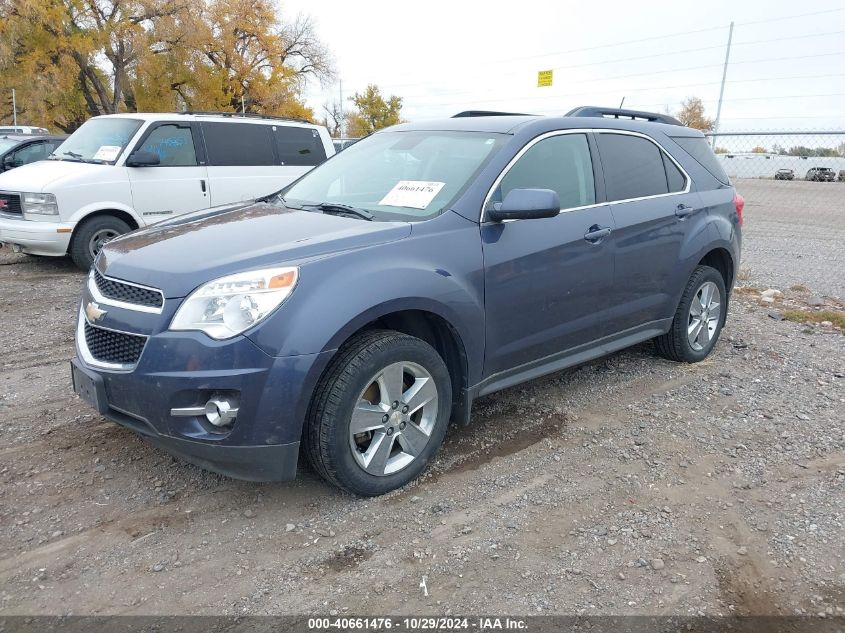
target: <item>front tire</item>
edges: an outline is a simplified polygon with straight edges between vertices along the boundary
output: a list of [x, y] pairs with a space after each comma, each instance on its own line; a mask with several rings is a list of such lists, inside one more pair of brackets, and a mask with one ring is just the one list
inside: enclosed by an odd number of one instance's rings
[[74, 263], [81, 269], [87, 271], [91, 268], [99, 251], [105, 243], [131, 230], [130, 226], [121, 219], [108, 215], [97, 215], [84, 220], [75, 230], [70, 244], [69, 253]]
[[708, 356], [717, 342], [726, 318], [727, 304], [727, 294], [724, 281], [720, 273], [712, 267], [699, 265], [693, 272], [684, 290], [669, 331], [655, 339], [656, 350], [662, 356], [670, 360], [681, 362], [699, 362]]
[[446, 433], [452, 404], [451, 381], [446, 365], [435, 349], [420, 339], [393, 331], [379, 330], [365, 332], [355, 337], [341, 348], [317, 386], [309, 411], [303, 440], [305, 452], [316, 471], [331, 484], [357, 495], [376, 496], [404, 486], [421, 474], [438, 450]]

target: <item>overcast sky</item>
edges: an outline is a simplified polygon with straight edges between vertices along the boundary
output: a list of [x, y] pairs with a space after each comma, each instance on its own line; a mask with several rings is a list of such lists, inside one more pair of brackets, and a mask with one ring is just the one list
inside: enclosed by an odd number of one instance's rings
[[[490, 109], [547, 114], [563, 113], [579, 105], [618, 105], [624, 95], [626, 107], [675, 112], [684, 98], [693, 94], [703, 99], [709, 116], [715, 116], [730, 21], [736, 22], [722, 113], [722, 130], [845, 129], [845, 6], [841, 0], [802, 3], [792, 0], [687, 2], [676, 0], [651, 0], [640, 5], [629, 0], [604, 0], [592, 2], [553, 2], [549, 0], [521, 0], [517, 2], [461, 2], [457, 0], [391, 1], [281, 0], [283, 17], [307, 12], [316, 20], [318, 32], [332, 51], [345, 98], [374, 82], [386, 93], [404, 97], [403, 117], [410, 120], [447, 116], [464, 109]], [[315, 83], [308, 88], [306, 100], [320, 118], [323, 104], [340, 98], [340, 84], [321, 87]], [[553, 87], [537, 88], [537, 71], [554, 69]]]

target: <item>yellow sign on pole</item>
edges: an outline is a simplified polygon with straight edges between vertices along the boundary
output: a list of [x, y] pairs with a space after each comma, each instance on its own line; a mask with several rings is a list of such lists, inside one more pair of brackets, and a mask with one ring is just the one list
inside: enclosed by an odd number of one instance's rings
[[547, 87], [552, 86], [553, 76], [553, 70], [544, 70], [538, 72], [538, 80], [537, 87]]

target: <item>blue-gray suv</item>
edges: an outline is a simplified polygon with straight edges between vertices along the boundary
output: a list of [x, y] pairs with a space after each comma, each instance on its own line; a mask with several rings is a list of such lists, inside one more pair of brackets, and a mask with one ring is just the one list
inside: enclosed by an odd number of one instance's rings
[[300, 449], [325, 480], [359, 495], [379, 495], [408, 483], [424, 470], [441, 444], [450, 421], [468, 424], [474, 398], [652, 339], [659, 354], [675, 361], [697, 362], [712, 352], [726, 318], [729, 295], [739, 266], [743, 204], [701, 133], [667, 116], [624, 110], [580, 108], [560, 118], [471, 111], [449, 119], [392, 126], [352, 145], [280, 192], [252, 202], [182, 216], [115, 239], [103, 249], [90, 272], [80, 305], [72, 372], [75, 391], [108, 418], [145, 436], [155, 445], [211, 470], [252, 481], [294, 478]]

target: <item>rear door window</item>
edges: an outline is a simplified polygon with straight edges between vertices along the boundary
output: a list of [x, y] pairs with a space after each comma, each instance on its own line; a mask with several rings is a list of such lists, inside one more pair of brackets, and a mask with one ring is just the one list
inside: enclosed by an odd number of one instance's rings
[[663, 159], [668, 183], [669, 193], [676, 193], [684, 190], [686, 185], [686, 178], [674, 162], [666, 154], [661, 152]]
[[605, 181], [608, 200], [614, 201], [646, 197], [669, 193], [666, 168], [663, 161], [663, 153], [657, 145], [643, 137], [613, 133], [598, 133], [597, 140], [605, 175]]
[[321, 139], [318, 130], [311, 128], [306, 128], [291, 126], [275, 126], [274, 134], [277, 152], [282, 165], [293, 166], [311, 166], [318, 165], [326, 159], [326, 153]]
[[203, 122], [202, 127], [208, 158], [208, 164], [212, 166], [269, 166], [277, 164], [273, 144], [274, 140], [272, 126], [252, 123]]

